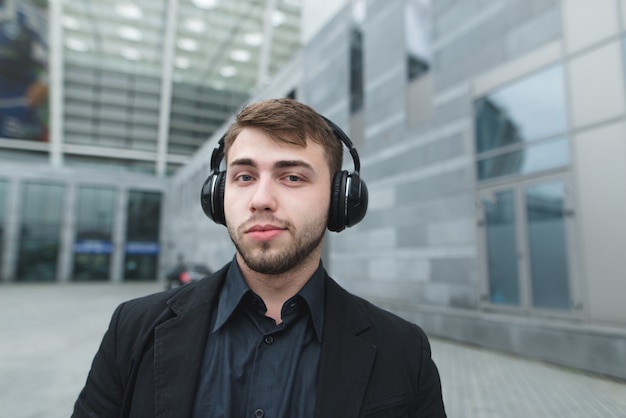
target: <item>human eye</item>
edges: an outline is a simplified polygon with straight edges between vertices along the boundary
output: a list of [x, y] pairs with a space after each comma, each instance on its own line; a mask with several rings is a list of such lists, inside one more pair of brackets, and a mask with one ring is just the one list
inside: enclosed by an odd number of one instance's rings
[[280, 181], [284, 183], [285, 185], [290, 186], [299, 186], [305, 184], [307, 181], [307, 176], [301, 173], [297, 172], [288, 172], [290, 173], [285, 173], [279, 176]]
[[239, 174], [234, 177], [234, 179], [235, 181], [241, 183], [247, 183], [253, 180], [253, 177], [249, 174]]
[[295, 174], [291, 174], [284, 177], [287, 182], [294, 183], [300, 182], [304, 179], [298, 175]]

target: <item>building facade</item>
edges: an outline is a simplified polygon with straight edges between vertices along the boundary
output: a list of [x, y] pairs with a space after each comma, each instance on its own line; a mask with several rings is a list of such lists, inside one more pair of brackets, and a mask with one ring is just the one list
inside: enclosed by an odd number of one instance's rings
[[[626, 375], [626, 275], [622, 272], [626, 243], [626, 187], [620, 179], [626, 178], [626, 3], [622, 0], [589, 1], [583, 0], [348, 0], [338, 3], [303, 38], [303, 45], [269, 82], [258, 85], [249, 101], [289, 95], [312, 106], [347, 131], [360, 155], [362, 177], [370, 190], [369, 211], [363, 222], [339, 234], [327, 233], [324, 262], [331, 275], [346, 288], [421, 325], [429, 334], [625, 379]], [[51, 119], [64, 121], [51, 130], [50, 142], [0, 138], [0, 269], [2, 281], [45, 280], [55, 281], [159, 279], [180, 257], [216, 268], [231, 260], [235, 251], [224, 227], [209, 222], [199, 206], [200, 188], [209, 174], [211, 152], [229, 123], [216, 123], [203, 137], [204, 94], [202, 78], [176, 77], [184, 65], [167, 70], [168, 58], [159, 58], [150, 73], [135, 64], [94, 66], [108, 57], [87, 60], [78, 52], [86, 45], [71, 43], [51, 66], [66, 77], [53, 82]], [[160, 24], [186, 39], [184, 26], [168, 26], [166, 3], [146, 2], [147, 24], [157, 34]], [[181, 16], [186, 23], [198, 6], [216, 2], [178, 0]], [[56, 17], [80, 13], [73, 5], [53, 1]], [[190, 47], [190, 42], [170, 42], [169, 59], [176, 61], [173, 51]], [[80, 31], [70, 19], [60, 37]], [[320, 12], [308, 0], [303, 6], [303, 22], [308, 22], [306, 10]], [[232, 114], [240, 95], [221, 116], [222, 120]], [[149, 37], [150, 45], [160, 45], [165, 38]], [[125, 48], [126, 60], [138, 56]], [[166, 125], [160, 117], [171, 114]]]
[[250, 97], [250, 91], [269, 80], [299, 46], [300, 6], [289, 0], [266, 2], [247, 0], [221, 2], [214, 0], [123, 0], [112, 2], [89, 2], [34, 0], [3, 0], [0, 4], [0, 282], [43, 281], [113, 281], [162, 279], [171, 265], [165, 264], [167, 248], [173, 244], [163, 234], [162, 208], [171, 175], [185, 163], [217, 128]]
[[[580, 0], [426, 1], [390, 1], [347, 2], [303, 47], [301, 52], [271, 85], [253, 99], [291, 95], [310, 105], [347, 130], [361, 155], [362, 177], [369, 186], [370, 208], [363, 222], [340, 234], [328, 233], [325, 266], [342, 285], [422, 325], [430, 334], [621, 378], [626, 378], [626, 280], [622, 262], [626, 249], [626, 224], [620, 215], [626, 211], [626, 189], [620, 179], [626, 177], [626, 125], [625, 60], [626, 2], [614, 0], [590, 2]], [[176, 250], [218, 266], [231, 259], [233, 250], [223, 227], [210, 224], [195, 203], [185, 207], [175, 202], [193, 201], [208, 173], [208, 159], [219, 133], [174, 178], [167, 202], [167, 235], [175, 237]]]

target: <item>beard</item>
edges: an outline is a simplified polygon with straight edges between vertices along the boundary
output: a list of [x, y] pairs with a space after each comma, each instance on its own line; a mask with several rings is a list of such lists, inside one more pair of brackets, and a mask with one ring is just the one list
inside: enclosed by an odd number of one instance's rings
[[[230, 225], [227, 226], [231, 239], [241, 257], [249, 268], [261, 274], [276, 275], [290, 271], [305, 261], [322, 242], [326, 227], [326, 220], [319, 217], [305, 224], [300, 232], [296, 234], [292, 224], [272, 216], [254, 216], [237, 228]], [[259, 243], [246, 243], [244, 239], [246, 229], [248, 224], [261, 222], [261, 220], [273, 223], [285, 228], [287, 233], [291, 234], [294, 238], [293, 242], [281, 245], [270, 241], [266, 241]]]

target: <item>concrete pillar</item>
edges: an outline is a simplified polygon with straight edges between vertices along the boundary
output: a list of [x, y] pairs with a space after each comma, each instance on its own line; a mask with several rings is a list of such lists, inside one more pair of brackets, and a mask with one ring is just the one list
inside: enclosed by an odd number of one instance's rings
[[76, 184], [67, 182], [63, 205], [63, 215], [60, 242], [60, 248], [59, 261], [57, 267], [57, 280], [61, 282], [67, 282], [70, 280], [72, 273], [73, 251], [75, 238], [76, 224], [77, 190]]
[[3, 254], [1, 254], [3, 260], [0, 280], [4, 282], [15, 281], [15, 277], [17, 265], [17, 261], [20, 219], [19, 214], [19, 209], [21, 205], [21, 187], [22, 183], [16, 179], [9, 179], [7, 187], [6, 196], [7, 200], [6, 215], [4, 222], [5, 227], [4, 246]]
[[124, 262], [124, 248], [125, 244], [127, 216], [128, 194], [128, 189], [124, 188], [119, 188], [116, 202], [115, 217], [112, 234], [113, 248], [111, 266], [111, 280], [114, 282], [120, 282], [123, 280]]

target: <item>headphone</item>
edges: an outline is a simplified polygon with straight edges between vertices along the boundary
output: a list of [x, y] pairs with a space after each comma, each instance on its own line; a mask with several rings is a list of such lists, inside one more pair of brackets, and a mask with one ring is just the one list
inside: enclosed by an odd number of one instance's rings
[[[326, 117], [319, 115], [326, 121], [336, 137], [348, 148], [354, 164], [354, 170], [351, 174], [344, 170], [338, 172], [334, 175], [331, 187], [331, 196], [327, 226], [330, 231], [339, 232], [360, 222], [366, 214], [368, 203], [368, 190], [366, 184], [360, 177], [360, 160], [357, 152], [348, 136], [335, 124]], [[201, 206], [206, 216], [218, 224], [226, 225], [224, 209], [225, 171], [220, 171], [220, 164], [224, 156], [224, 142], [226, 135], [225, 133], [218, 142], [218, 146], [213, 151], [211, 158], [211, 172], [201, 188]]]

